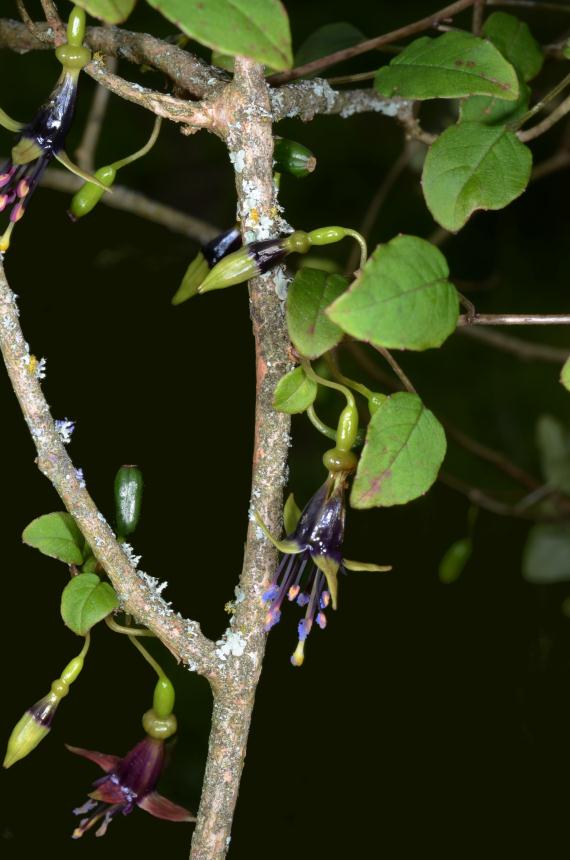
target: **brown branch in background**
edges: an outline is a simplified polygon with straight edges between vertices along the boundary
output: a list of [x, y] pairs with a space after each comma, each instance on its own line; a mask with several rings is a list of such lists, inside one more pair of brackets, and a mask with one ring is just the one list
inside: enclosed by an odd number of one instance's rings
[[[446, 420], [438, 416], [439, 420], [444, 428], [448, 437], [463, 448], [483, 460], [492, 464], [512, 480], [532, 492], [543, 486], [542, 482], [510, 460], [505, 454], [481, 443], [462, 431]], [[360, 343], [347, 341], [344, 345], [358, 364], [374, 379], [390, 390], [400, 390], [400, 385], [371, 359]], [[570, 516], [570, 498], [553, 490], [552, 499], [562, 516]]]
[[[411, 146], [407, 143], [386, 174], [370, 202], [360, 225], [359, 231], [367, 242], [382, 208], [392, 189], [409, 164], [412, 153]], [[347, 262], [347, 271], [351, 272], [355, 270], [359, 262], [360, 252], [358, 245], [354, 244]]]
[[417, 393], [415, 388], [401, 367], [388, 350], [382, 347], [374, 346], [373, 348], [386, 360], [399, 379], [405, 389], [413, 394]]
[[[142, 193], [120, 185], [113, 185], [113, 192], [103, 194], [100, 203], [121, 211], [127, 212], [150, 221], [203, 244], [216, 236], [221, 231], [212, 225], [197, 218], [175, 209], [158, 201], [148, 198]], [[44, 173], [40, 181], [41, 186], [52, 189], [73, 194], [83, 185], [83, 181], [71, 173], [55, 168], [48, 168]]]
[[[93, 173], [95, 169], [95, 155], [107, 109], [110, 95], [110, 91], [99, 83], [95, 90], [87, 119], [85, 124], [81, 141], [76, 150], [76, 160], [80, 167], [89, 173]], [[108, 72], [115, 73], [117, 68], [117, 59], [111, 56], [107, 61], [106, 65]]]
[[551, 11], [569, 13], [570, 7], [560, 3], [550, 2], [543, 2], [543, 0], [487, 0], [487, 6], [512, 7], [525, 8], [542, 11]]
[[109, 577], [118, 594], [124, 609], [152, 631], [177, 658], [212, 680], [216, 677], [215, 645], [203, 635], [197, 622], [187, 620], [174, 613], [157, 590], [157, 581], [135, 569], [104, 518], [95, 505], [72, 463], [52, 417], [30, 358], [29, 348], [21, 329], [16, 299], [9, 286], [0, 259], [0, 349], [15, 393], [37, 450], [37, 466], [51, 482], [67, 509], [71, 513], [98, 561]]
[[485, 9], [485, 0], [476, 0], [473, 10], [472, 23], [472, 32], [478, 36], [481, 34]]
[[31, 18], [28, 13], [23, 0], [16, 0], [18, 11], [22, 21], [29, 31], [33, 38], [41, 42], [51, 42], [51, 38], [47, 34], [45, 29], [41, 29]]
[[[441, 470], [438, 476], [440, 482], [463, 495], [473, 504], [497, 515], [506, 516], [541, 522], [559, 521], [561, 518], [539, 512], [532, 513], [526, 503], [528, 496], [515, 503], [508, 503], [492, 495], [487, 491], [482, 490], [445, 471]], [[544, 493], [540, 493], [543, 498]]]
[[531, 176], [531, 181], [539, 180], [553, 173], [566, 168], [570, 165], [570, 149], [565, 149], [557, 152], [552, 156], [537, 164], [533, 169]]
[[338, 63], [402, 39], [406, 38], [434, 27], [438, 22], [451, 17], [472, 6], [476, 0], [458, 0], [451, 4], [418, 21], [377, 37], [369, 39], [351, 47], [340, 50], [291, 70], [270, 76], [268, 80], [271, 85], [279, 85], [302, 77], [309, 76]]
[[528, 129], [517, 132], [518, 138], [523, 142], [527, 142], [537, 138], [551, 129], [556, 123], [570, 112], [570, 96], [567, 96], [544, 120]]
[[46, 20], [47, 26], [53, 31], [54, 37], [54, 44], [58, 46], [66, 41], [66, 28], [62, 22], [55, 4], [54, 0], [40, 0]]
[[502, 351], [516, 356], [524, 360], [536, 360], [561, 364], [570, 356], [570, 348], [566, 350], [547, 345], [519, 339], [502, 333], [484, 328], [467, 326], [459, 329], [460, 332], [485, 343], [485, 344]]
[[483, 314], [477, 313], [473, 315], [461, 315], [458, 320], [458, 327], [464, 326], [479, 325], [492, 326], [497, 325], [501, 326], [514, 325], [570, 325], [570, 314], [551, 314], [547, 315], [535, 314]]

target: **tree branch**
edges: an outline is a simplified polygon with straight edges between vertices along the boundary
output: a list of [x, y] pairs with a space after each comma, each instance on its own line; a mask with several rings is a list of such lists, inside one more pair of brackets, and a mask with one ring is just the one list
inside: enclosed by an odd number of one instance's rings
[[[222, 682], [214, 689], [214, 710], [205, 778], [191, 854], [192, 860], [222, 860], [227, 853], [233, 815], [244, 759], [256, 686], [260, 675], [266, 637], [264, 627], [266, 610], [261, 599], [276, 565], [276, 551], [257, 526], [250, 520], [240, 584], [241, 601], [236, 602], [232, 623], [219, 644], [230, 651], [222, 668]], [[256, 414], [251, 501], [256, 510], [272, 530], [279, 531], [282, 521], [282, 495], [289, 444], [289, 416], [273, 412], [272, 399], [277, 380], [290, 368], [287, 330], [277, 289], [282, 279], [282, 271], [276, 270], [250, 282], [250, 309], [256, 346], [257, 383], [256, 388]], [[235, 173], [243, 235], [260, 239], [281, 233], [282, 225], [278, 219], [272, 171], [273, 140], [267, 87], [261, 66], [246, 58], [235, 58], [235, 84], [228, 89], [223, 114], [227, 118], [226, 139], [235, 164], [242, 168]]]
[[547, 117], [539, 123], [526, 130], [520, 131], [516, 134], [522, 142], [527, 142], [536, 138], [548, 131], [561, 119], [570, 112], [570, 96], [567, 96]]
[[570, 325], [570, 314], [553, 314], [549, 315], [531, 314], [481, 314], [477, 313], [473, 315], [461, 315], [458, 320], [458, 327], [477, 325], [484, 325], [488, 326], [501, 325]]
[[291, 70], [273, 75], [268, 80], [273, 85], [284, 83], [313, 74], [338, 63], [359, 55], [432, 28], [440, 21], [451, 17], [472, 6], [477, 0], [458, 0], [451, 4], [418, 21], [377, 37], [362, 42], [356, 45], [340, 50]]
[[[204, 244], [217, 235], [221, 231], [212, 225], [160, 202], [147, 197], [142, 193], [120, 185], [113, 185], [113, 192], [103, 194], [100, 203], [115, 209], [129, 213], [153, 222]], [[74, 194], [83, 184], [83, 180], [68, 172], [57, 168], [48, 168], [44, 173], [40, 181], [41, 186], [54, 190]]]
[[102, 514], [98, 510], [77, 473], [58, 432], [30, 360], [29, 349], [21, 330], [16, 300], [7, 282], [2, 262], [0, 262], [0, 348], [15, 393], [37, 450], [37, 465], [41, 472], [50, 480], [68, 511], [72, 514], [97, 559], [109, 577], [125, 609], [140, 623], [148, 627], [177, 658], [199, 673], [214, 681], [216, 677], [215, 645], [202, 634], [198, 623], [184, 619], [173, 612], [156, 588], [157, 581], [134, 568]]
[[516, 356], [524, 360], [537, 360], [562, 364], [570, 355], [570, 350], [561, 349], [545, 344], [536, 343], [509, 336], [499, 332], [483, 328], [466, 326], [460, 329], [461, 332], [494, 348]]

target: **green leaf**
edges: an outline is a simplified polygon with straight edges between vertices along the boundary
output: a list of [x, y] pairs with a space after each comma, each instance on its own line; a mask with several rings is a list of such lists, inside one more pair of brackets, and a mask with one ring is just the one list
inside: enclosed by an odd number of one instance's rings
[[290, 493], [284, 506], [283, 515], [283, 520], [285, 535], [290, 535], [295, 531], [302, 513], [295, 500], [293, 493]]
[[282, 377], [276, 388], [273, 401], [273, 408], [277, 411], [293, 414], [304, 412], [315, 400], [317, 393], [317, 383], [307, 377], [302, 367], [297, 367]]
[[83, 9], [92, 16], [111, 24], [119, 24], [126, 20], [133, 10], [136, 0], [74, 0], [75, 4]]
[[54, 512], [35, 519], [26, 527], [22, 535], [23, 542], [32, 547], [36, 548], [46, 555], [60, 560], [66, 563], [79, 565], [83, 563], [85, 548], [85, 540], [82, 534], [71, 515], [66, 512]]
[[356, 508], [384, 507], [406, 503], [424, 494], [435, 481], [446, 452], [446, 441], [443, 429], [431, 411], [427, 410], [416, 394], [402, 392], [393, 395], [386, 400], [373, 415], [368, 426], [365, 445], [359, 463], [351, 494], [351, 505]]
[[489, 125], [502, 125], [513, 122], [523, 116], [528, 110], [531, 92], [527, 84], [521, 81], [519, 97], [516, 102], [509, 102], [489, 96], [473, 96], [462, 101], [460, 115], [460, 122], [470, 121], [482, 123]]
[[471, 538], [463, 538], [451, 544], [440, 561], [438, 575], [440, 582], [444, 584], [450, 584], [454, 582], [459, 578], [472, 554], [473, 547]]
[[92, 573], [82, 573], [72, 578], [63, 591], [61, 601], [61, 615], [65, 624], [74, 632], [80, 635], [84, 635], [96, 624], [117, 608], [119, 604], [119, 600], [111, 585], [100, 580], [98, 576]]
[[379, 69], [375, 79], [375, 86], [381, 94], [387, 97], [399, 97], [412, 99], [455, 98], [472, 95], [492, 95], [509, 101], [518, 98], [519, 88], [516, 72], [497, 49], [489, 42], [465, 32], [449, 32], [435, 38], [421, 37], [408, 46], [386, 66]]
[[444, 256], [437, 248], [422, 238], [400, 235], [384, 245], [379, 245], [366, 264], [360, 277], [328, 310], [329, 317], [348, 333], [360, 339], [381, 347], [420, 350], [439, 346], [455, 329], [459, 313], [458, 297], [455, 288], [448, 280], [449, 270]]
[[565, 362], [562, 368], [560, 378], [560, 382], [566, 389], [570, 391], [570, 356]]
[[325, 309], [347, 289], [349, 279], [337, 274], [328, 274], [322, 270], [305, 267], [297, 273], [289, 289], [287, 300], [287, 321], [290, 338], [300, 354], [312, 359], [317, 358], [338, 344], [343, 339], [343, 331], [325, 315]]
[[514, 133], [503, 127], [484, 126], [474, 122], [464, 122], [449, 128], [439, 136], [428, 152], [424, 165], [422, 180], [423, 190], [426, 202], [435, 220], [441, 225], [452, 232], [457, 232], [477, 209], [496, 210], [505, 207], [524, 191], [529, 181], [532, 163], [532, 155], [530, 149], [520, 142]]
[[357, 28], [351, 24], [343, 21], [327, 24], [320, 27], [305, 40], [295, 54], [294, 66], [300, 66], [322, 57], [353, 46], [365, 40], [366, 36]]
[[570, 492], [570, 434], [561, 422], [549, 415], [540, 415], [537, 424], [537, 442], [540, 455], [542, 470], [545, 480], [552, 486], [565, 492]]
[[199, 42], [221, 53], [232, 55], [243, 55], [278, 70], [289, 69], [292, 64], [291, 41], [288, 16], [280, 0], [147, 0], [150, 4], [184, 33]]
[[530, 530], [523, 555], [523, 576], [528, 582], [541, 585], [562, 582], [570, 580], [570, 526], [563, 524], [540, 524], [535, 526]]
[[562, 53], [564, 57], [570, 59], [570, 39], [568, 39], [562, 48]]
[[491, 41], [518, 72], [525, 81], [529, 81], [539, 73], [542, 67], [544, 59], [539, 43], [533, 37], [527, 24], [514, 16], [503, 12], [494, 12], [486, 20], [483, 27], [483, 35]]

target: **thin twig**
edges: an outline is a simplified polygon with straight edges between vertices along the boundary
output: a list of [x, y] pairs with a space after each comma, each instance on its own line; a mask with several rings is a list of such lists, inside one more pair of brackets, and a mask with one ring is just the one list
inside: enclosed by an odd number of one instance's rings
[[[412, 152], [409, 144], [405, 144], [403, 149], [386, 174], [371, 200], [362, 220], [359, 231], [367, 242], [381, 210], [393, 187], [410, 162]], [[347, 265], [347, 271], [353, 272], [358, 264], [360, 254], [358, 246], [354, 245], [351, 250]]]
[[487, 5], [492, 6], [525, 8], [542, 11], [552, 11], [570, 13], [570, 7], [559, 3], [547, 2], [543, 2], [543, 0], [487, 0]]
[[518, 138], [523, 142], [527, 142], [536, 138], [548, 131], [561, 119], [570, 112], [570, 94], [543, 120], [529, 129], [523, 130], [517, 133]]
[[[114, 185], [112, 193], [104, 193], [99, 203], [138, 216], [195, 240], [202, 244], [213, 238], [220, 232], [218, 228], [195, 217], [182, 212], [153, 199], [148, 198], [142, 193], [120, 185]], [[48, 168], [44, 173], [41, 180], [41, 185], [47, 188], [73, 194], [83, 185], [83, 181], [71, 173], [55, 168]]]
[[[83, 133], [81, 141], [76, 150], [76, 156], [77, 162], [82, 169], [90, 173], [95, 171], [95, 156], [98, 143], [106, 113], [110, 96], [110, 91], [101, 85], [97, 84]], [[117, 59], [112, 57], [107, 60], [107, 70], [111, 73], [115, 73], [117, 68]]]
[[531, 176], [531, 181], [539, 180], [559, 170], [567, 168], [570, 164], [570, 149], [566, 149], [558, 152], [549, 158], [537, 164], [533, 169]]
[[[532, 514], [520, 502], [514, 503], [507, 503], [493, 496], [488, 492], [472, 485], [442, 469], [437, 477], [440, 482], [465, 496], [472, 503], [494, 514], [542, 522], [548, 522], [554, 519], [559, 521], [560, 517], [554, 517], [538, 513]], [[520, 500], [524, 502], [528, 496]]]
[[457, 1], [435, 12], [429, 16], [393, 31], [338, 51], [310, 62], [286, 72], [273, 75], [269, 78], [269, 83], [273, 85], [285, 83], [302, 77], [306, 77], [340, 62], [432, 28], [440, 21], [451, 17], [472, 6], [476, 0], [457, 0]]
[[37, 450], [37, 465], [41, 472], [50, 480], [68, 511], [71, 513], [98, 561], [109, 577], [126, 611], [130, 612], [139, 623], [150, 629], [177, 658], [212, 680], [216, 677], [215, 645], [202, 634], [197, 622], [186, 620], [175, 614], [146, 576], [139, 573], [132, 565], [102, 514], [98, 510], [75, 469], [55, 425], [30, 359], [29, 349], [21, 329], [16, 299], [7, 282], [2, 262], [0, 260], [0, 347], [12, 385]]
[[44, 30], [43, 32], [31, 18], [24, 4], [23, 0], [16, 0], [16, 4], [18, 9], [19, 14], [23, 22], [34, 38], [41, 42], [49, 41]]
[[388, 350], [382, 347], [374, 346], [374, 349], [381, 354], [391, 367], [398, 377], [406, 390], [412, 393], [417, 393], [413, 385], [401, 367]]
[[458, 320], [458, 327], [474, 325], [485, 325], [489, 326], [498, 325], [502, 326], [511, 325], [570, 325], [570, 314], [552, 314], [548, 315], [534, 314], [483, 314], [477, 313], [474, 315], [461, 315]]
[[54, 42], [56, 46], [66, 41], [66, 37], [65, 28], [60, 17], [56, 6], [54, 0], [40, 0], [44, 13], [48, 27], [54, 32]]
[[480, 35], [482, 28], [485, 9], [485, 4], [486, 0], [477, 0], [473, 9], [472, 24], [472, 31], [476, 36]]
[[[563, 78], [536, 103], [521, 117], [513, 124], [513, 128], [519, 129], [524, 125], [554, 99], [570, 84], [570, 74], [568, 74]], [[526, 132], [518, 132], [519, 137]]]
[[570, 356], [570, 349], [566, 350], [557, 348], [546, 344], [535, 343], [510, 336], [491, 329], [467, 326], [460, 328], [461, 332], [492, 347], [516, 356], [524, 360], [537, 360], [561, 364]]

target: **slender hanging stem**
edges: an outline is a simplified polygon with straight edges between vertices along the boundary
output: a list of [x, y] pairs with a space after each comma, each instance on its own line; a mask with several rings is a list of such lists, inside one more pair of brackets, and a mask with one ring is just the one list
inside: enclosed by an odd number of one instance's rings
[[109, 615], [105, 620], [108, 627], [114, 632], [119, 634], [137, 637], [154, 637], [155, 635], [153, 632], [147, 629], [129, 627], [127, 626], [121, 625], [112, 618]]
[[115, 162], [111, 166], [115, 169], [119, 169], [140, 158], [147, 154], [154, 145], [158, 137], [160, 131], [162, 120], [161, 116], [157, 116], [154, 123], [152, 132], [146, 144], [134, 153], [126, 157]]
[[160, 679], [164, 679], [169, 680], [166, 674], [160, 665], [149, 653], [135, 637], [131, 634], [129, 638], [134, 647], [138, 650], [146, 661], [154, 670]]
[[76, 656], [79, 658], [84, 659], [89, 649], [90, 645], [91, 638], [90, 631], [88, 631], [85, 636], [85, 639], [83, 647], [79, 654]]
[[355, 400], [350, 389], [341, 384], [326, 379], [315, 372], [310, 362], [301, 356], [300, 362], [307, 376], [314, 381], [322, 385], [339, 391], [344, 394], [347, 401], [348, 406], [356, 408]]
[[367, 246], [366, 242], [364, 238], [361, 234], [356, 231], [349, 228], [344, 228], [346, 235], [351, 237], [355, 239], [358, 243], [360, 247], [361, 254], [360, 259], [360, 269], [363, 269], [366, 263], [368, 256]]

